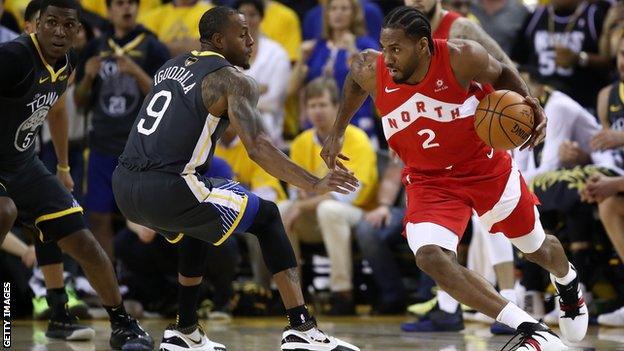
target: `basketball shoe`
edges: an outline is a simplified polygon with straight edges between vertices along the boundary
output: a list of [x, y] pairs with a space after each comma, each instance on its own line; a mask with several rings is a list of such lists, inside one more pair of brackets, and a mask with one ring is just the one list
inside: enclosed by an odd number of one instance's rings
[[49, 320], [48, 328], [45, 334], [47, 338], [73, 341], [84, 341], [91, 340], [95, 337], [95, 332], [92, 328], [78, 324], [77, 319], [75, 316], [68, 314], [62, 318], [57, 318]]
[[568, 348], [557, 335], [552, 332], [544, 323], [539, 323], [523, 322], [517, 329], [517, 334], [501, 349], [504, 350], [517, 336], [521, 336], [519, 342], [512, 346], [509, 350], [518, 351], [559, 351], [568, 350]]
[[588, 309], [578, 282], [578, 276], [571, 282], [566, 285], [559, 284], [555, 281], [555, 277], [551, 274], [551, 280], [557, 291], [559, 299], [559, 324], [563, 337], [567, 340], [573, 342], [580, 342], [585, 336], [587, 331], [589, 319], [588, 313]]
[[226, 351], [226, 347], [223, 345], [209, 340], [199, 323], [196, 327], [187, 328], [190, 333], [185, 333], [185, 330], [179, 330], [175, 324], [171, 324], [165, 329], [162, 341], [158, 350], [160, 351]]
[[612, 312], [599, 315], [597, 319], [598, 324], [602, 326], [620, 327], [624, 327], [624, 307], [619, 308], [619, 309]]
[[282, 335], [281, 348], [282, 351], [303, 351], [307, 350], [316, 351], [360, 351], [360, 348], [343, 341], [337, 338], [328, 335], [317, 328], [315, 318], [306, 323], [296, 328], [286, 327]]
[[146, 332], [143, 329], [139, 324], [137, 320], [127, 314], [123, 320], [111, 323], [112, 330], [110, 340], [110, 345], [113, 350], [130, 351], [149, 351], [153, 350], [154, 343], [152, 337]]

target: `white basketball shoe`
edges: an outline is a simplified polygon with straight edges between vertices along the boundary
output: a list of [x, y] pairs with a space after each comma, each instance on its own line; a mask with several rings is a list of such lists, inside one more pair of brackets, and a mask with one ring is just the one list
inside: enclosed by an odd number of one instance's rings
[[223, 345], [212, 341], [208, 338], [200, 325], [198, 325], [196, 330], [189, 334], [186, 334], [177, 329], [175, 324], [171, 324], [165, 329], [162, 341], [159, 348], [160, 351], [226, 351], [226, 347]]
[[558, 293], [559, 311], [559, 324], [563, 337], [570, 342], [579, 342], [585, 337], [588, 327], [588, 309], [581, 289], [578, 280], [578, 275], [573, 281], [566, 285], [561, 285], [555, 281], [555, 277], [551, 273], [551, 280]]
[[[523, 322], [517, 329], [517, 334], [512, 338], [508, 344], [512, 341], [519, 335], [521, 336], [519, 342], [512, 346], [510, 350], [517, 351], [559, 351], [568, 350], [568, 348], [557, 335], [552, 332], [545, 324], [540, 323]], [[507, 345], [503, 346], [504, 351]]]
[[316, 322], [314, 319], [302, 326], [295, 329], [291, 327], [286, 327], [282, 335], [281, 351], [303, 351], [307, 350], [316, 351], [360, 351], [360, 348], [343, 341], [337, 338], [327, 335], [316, 327]]

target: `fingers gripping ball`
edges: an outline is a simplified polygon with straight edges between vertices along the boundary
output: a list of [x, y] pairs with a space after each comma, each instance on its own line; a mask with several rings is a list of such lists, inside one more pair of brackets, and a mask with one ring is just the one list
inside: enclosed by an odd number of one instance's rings
[[528, 140], [535, 128], [534, 124], [535, 120], [532, 108], [524, 102], [526, 100], [519, 94], [509, 90], [498, 90], [486, 96], [479, 104], [475, 113], [475, 130], [481, 139], [492, 148], [500, 150], [510, 150], [523, 145]]

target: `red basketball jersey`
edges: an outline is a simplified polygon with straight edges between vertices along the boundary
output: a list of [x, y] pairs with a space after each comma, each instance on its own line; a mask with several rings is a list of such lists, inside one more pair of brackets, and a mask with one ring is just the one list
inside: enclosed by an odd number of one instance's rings
[[377, 89], [375, 103], [382, 116], [382, 122], [384, 133], [389, 145], [405, 163], [407, 173], [436, 174], [438, 170], [456, 170], [461, 172], [455, 174], [475, 174], [494, 170], [499, 165], [510, 166], [509, 155], [501, 151], [495, 152], [480, 139], [474, 129], [474, 114], [479, 101], [488, 93], [492, 92], [492, 88], [473, 82], [468, 89], [464, 89], [457, 81], [451, 67], [447, 40], [434, 40], [434, 50], [428, 71], [424, 79], [416, 85], [394, 83], [384, 62], [383, 54], [379, 56], [377, 64]]
[[456, 19], [461, 17], [461, 14], [451, 11], [447, 11], [444, 15], [441, 20], [436, 29], [432, 34], [433, 39], [449, 39], [450, 29], [453, 23]]

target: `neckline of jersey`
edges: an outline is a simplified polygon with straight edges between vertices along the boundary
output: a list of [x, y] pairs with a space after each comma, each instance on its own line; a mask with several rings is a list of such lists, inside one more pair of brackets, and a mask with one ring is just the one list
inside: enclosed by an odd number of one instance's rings
[[35, 33], [30, 33], [30, 37], [35, 47], [41, 61], [46, 68], [50, 74], [51, 80], [53, 84], [65, 70], [66, 69], [68, 64], [67, 60], [65, 65], [55, 72], [53, 67], [46, 61], [44, 57], [37, 39]]

